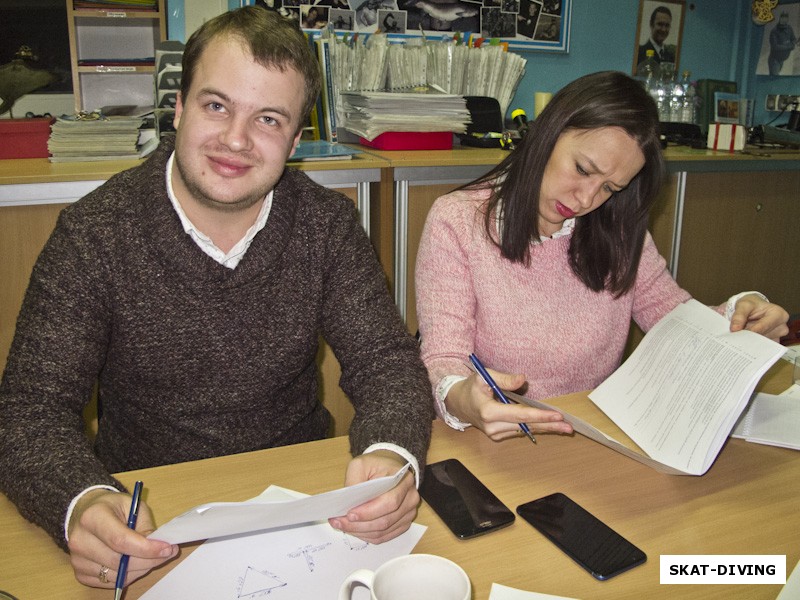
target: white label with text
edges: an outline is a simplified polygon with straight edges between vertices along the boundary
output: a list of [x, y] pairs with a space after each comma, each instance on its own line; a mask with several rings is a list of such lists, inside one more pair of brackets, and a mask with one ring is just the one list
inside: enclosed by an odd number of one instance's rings
[[660, 584], [786, 584], [786, 555], [660, 555]]

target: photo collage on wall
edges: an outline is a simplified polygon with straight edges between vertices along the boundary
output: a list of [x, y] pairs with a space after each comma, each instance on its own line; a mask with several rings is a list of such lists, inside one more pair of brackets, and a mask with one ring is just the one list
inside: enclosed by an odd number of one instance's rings
[[523, 42], [560, 42], [564, 23], [564, 1], [560, 0], [316, 0], [313, 4], [306, 0], [257, 0], [256, 4], [298, 21], [303, 29], [321, 29], [332, 23], [335, 30], [369, 33], [418, 34], [422, 31], [427, 35], [448, 32]]

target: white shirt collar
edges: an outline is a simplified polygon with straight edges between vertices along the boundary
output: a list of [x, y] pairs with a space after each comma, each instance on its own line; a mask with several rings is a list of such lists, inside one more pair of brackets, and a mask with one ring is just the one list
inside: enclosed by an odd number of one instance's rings
[[166, 171], [166, 180], [168, 195], [174, 209], [178, 215], [184, 230], [188, 234], [201, 250], [220, 264], [231, 269], [236, 268], [252, 242], [256, 234], [264, 228], [271, 209], [274, 192], [273, 189], [267, 194], [255, 223], [248, 230], [240, 241], [227, 253], [219, 249], [207, 235], [202, 232], [189, 220], [175, 194], [172, 186], [171, 177], [175, 156], [174, 151], [167, 162]]
[[[542, 237], [539, 243], [543, 243], [550, 239], [556, 239], [560, 237], [567, 236], [573, 232], [575, 224], [575, 217], [564, 220], [562, 227], [551, 236], [549, 237]], [[495, 212], [495, 222], [498, 233], [498, 239], [502, 234], [501, 224], [499, 216], [502, 202], [500, 199], [497, 204]]]
[[660, 56], [663, 49], [663, 45], [659, 45], [651, 36], [650, 38], [650, 42], [655, 50], [656, 54]]

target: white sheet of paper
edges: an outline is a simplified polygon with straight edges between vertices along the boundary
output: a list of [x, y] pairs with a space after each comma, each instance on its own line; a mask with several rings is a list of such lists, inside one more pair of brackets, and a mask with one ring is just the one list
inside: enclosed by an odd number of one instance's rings
[[788, 395], [772, 395], [758, 392], [754, 397], [731, 434], [732, 437], [742, 438], [752, 442], [800, 450], [800, 398], [793, 397]]
[[[178, 598], [190, 598], [194, 600], [233, 600], [267, 598], [271, 600], [324, 599], [336, 600], [342, 581], [353, 571], [360, 568], [374, 569], [389, 559], [410, 553], [425, 531], [425, 526], [414, 523], [407, 532], [391, 541], [378, 545], [372, 545], [334, 529], [325, 522], [315, 524], [272, 530], [268, 532], [210, 540], [204, 543], [167, 575], [142, 596], [142, 600], [174, 600]], [[304, 495], [271, 485], [264, 493], [252, 502], [287, 501]], [[358, 587], [353, 590], [355, 600], [369, 599], [367, 588]]]
[[800, 597], [800, 563], [799, 561], [788, 578], [784, 586], [776, 599], [777, 600], [795, 600]]
[[346, 514], [348, 510], [380, 495], [396, 486], [411, 466], [407, 465], [395, 475], [369, 480], [359, 484], [320, 494], [297, 499], [267, 500], [260, 496], [252, 501], [228, 503], [209, 503], [198, 506], [164, 524], [147, 537], [175, 544], [241, 534], [319, 521]]
[[708, 470], [748, 402], [754, 388], [767, 369], [780, 358], [785, 348], [763, 336], [747, 331], [729, 332], [730, 323], [723, 317], [695, 300], [689, 300], [664, 317], [643, 340], [628, 360], [588, 396], [654, 460], [691, 474], [700, 475]]
[[794, 384], [786, 390], [779, 395], [786, 396], [791, 398], [800, 399], [800, 384]]
[[570, 598], [535, 592], [521, 590], [502, 585], [497, 583], [493, 583], [490, 592], [489, 600], [571, 600]]

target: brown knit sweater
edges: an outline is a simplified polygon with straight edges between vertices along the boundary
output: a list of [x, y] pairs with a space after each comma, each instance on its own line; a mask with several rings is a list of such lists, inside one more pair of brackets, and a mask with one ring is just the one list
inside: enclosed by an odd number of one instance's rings
[[[320, 334], [331, 345], [343, 369], [340, 384], [357, 409], [349, 436], [353, 455], [375, 442], [393, 442], [413, 452], [423, 467], [430, 436], [432, 400], [426, 372], [389, 295], [381, 269], [349, 198], [315, 184], [300, 172], [288, 168], [276, 187], [270, 217], [235, 270], [225, 268], [203, 253], [184, 231], [166, 193], [165, 164], [173, 147], [166, 141], [145, 164], [117, 175], [63, 212], [33, 271], [0, 389], [0, 486], [24, 516], [42, 527], [63, 547], [63, 522], [70, 499], [91, 484], [108, 484], [123, 488], [109, 473], [320, 439], [328, 432], [329, 414], [318, 402], [316, 356]], [[103, 412], [94, 449], [83, 435], [82, 412], [97, 381]]]

